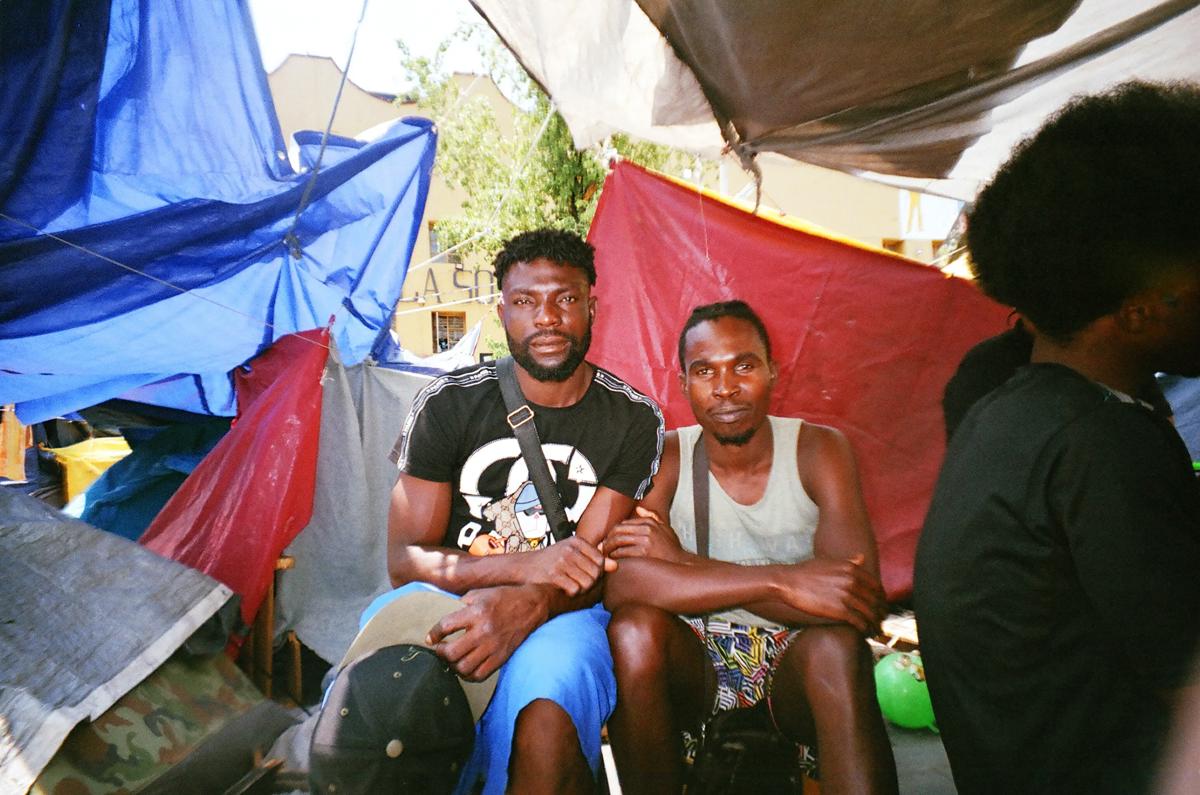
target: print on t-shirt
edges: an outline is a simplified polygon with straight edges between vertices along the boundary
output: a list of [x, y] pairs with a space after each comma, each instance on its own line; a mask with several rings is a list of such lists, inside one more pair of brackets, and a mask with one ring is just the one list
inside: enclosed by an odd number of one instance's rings
[[492, 522], [492, 531], [478, 535], [471, 544], [469, 552], [476, 556], [540, 549], [546, 545], [549, 534], [549, 523], [532, 482], [526, 481], [518, 491], [488, 505], [484, 509], [484, 518]]
[[[516, 438], [506, 438], [492, 441], [475, 450], [468, 458], [461, 471], [458, 487], [472, 518], [458, 529], [457, 545], [475, 556], [540, 549], [555, 542]], [[582, 515], [596, 490], [598, 481], [596, 470], [586, 456], [571, 445], [544, 443], [541, 448], [556, 481], [564, 474], [568, 482], [559, 488], [567, 518], [575, 523]], [[499, 468], [505, 483], [503, 498], [494, 499], [482, 493], [481, 485], [486, 473], [489, 480], [497, 477], [492, 468]], [[567, 500], [573, 490], [576, 499], [568, 504]]]

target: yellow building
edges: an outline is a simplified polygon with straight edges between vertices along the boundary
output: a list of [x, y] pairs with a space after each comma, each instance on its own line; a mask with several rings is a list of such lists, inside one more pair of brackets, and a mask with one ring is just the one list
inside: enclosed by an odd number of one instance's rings
[[[767, 154], [758, 161], [763, 173], [762, 203], [841, 235], [928, 262], [933, 260], [958, 204], [921, 196], [849, 175]], [[440, 256], [435, 225], [459, 212], [463, 197], [438, 178], [436, 165], [412, 261], [392, 325], [404, 348], [418, 355], [429, 355], [450, 346], [481, 320], [482, 332], [477, 354], [489, 352], [488, 340], [503, 340], [503, 332], [495, 319], [496, 285], [487, 262], [460, 262], [454, 254]], [[290, 55], [268, 78], [285, 141], [292, 145], [292, 133], [301, 130], [324, 130], [342, 77], [339, 67], [328, 57]], [[415, 106], [393, 96], [368, 92], [347, 80], [332, 128], [334, 134], [351, 137], [389, 120], [420, 113]], [[503, 134], [512, 134], [513, 107], [487, 76], [455, 75], [465, 97], [483, 97], [492, 107]], [[734, 160], [728, 157], [720, 163], [718, 176], [707, 186], [754, 203], [754, 184]]]

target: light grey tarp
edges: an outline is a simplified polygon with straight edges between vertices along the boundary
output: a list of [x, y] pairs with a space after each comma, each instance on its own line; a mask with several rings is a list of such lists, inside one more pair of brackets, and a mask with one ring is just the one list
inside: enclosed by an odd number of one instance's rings
[[[357, 633], [360, 614], [372, 599], [391, 588], [386, 569], [388, 503], [398, 470], [388, 457], [416, 393], [433, 377], [388, 369], [367, 363], [345, 368], [332, 347], [322, 382], [322, 417], [312, 519], [283, 553], [294, 558], [294, 567], [281, 572], [277, 581], [275, 637], [294, 629], [299, 640], [332, 665], [338, 663]], [[314, 711], [305, 721], [284, 731], [267, 755], [283, 759], [285, 770], [307, 772], [309, 744], [319, 712]]]
[[387, 517], [390, 493], [397, 478], [397, 469], [388, 458], [415, 395], [432, 378], [367, 364], [344, 368], [331, 351], [323, 381], [322, 416], [312, 519], [284, 552], [295, 559], [294, 567], [279, 573], [275, 635], [294, 629], [301, 641], [329, 663], [338, 663], [357, 632], [359, 615], [372, 598], [390, 588], [386, 567]]
[[967, 201], [1021, 140], [1074, 94], [1095, 92], [1125, 80], [1200, 79], [1200, 0], [1049, 0], [1031, 3], [1024, 0], [912, 0], [902, 3], [873, 0], [611, 0], [570, 4], [557, 0], [472, 0], [474, 5], [556, 103], [581, 149], [616, 131], [713, 156], [727, 143], [745, 160], [759, 153], [776, 153], [811, 163]]
[[95, 718], [162, 664], [196, 629], [230, 599], [232, 591], [206, 575], [155, 554], [127, 540], [68, 517], [43, 502], [9, 488], [0, 488], [0, 792], [25, 792], [77, 723]]

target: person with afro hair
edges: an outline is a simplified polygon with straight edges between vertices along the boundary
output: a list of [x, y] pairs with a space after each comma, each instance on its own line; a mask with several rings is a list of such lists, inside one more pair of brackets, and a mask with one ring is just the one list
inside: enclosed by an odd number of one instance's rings
[[986, 294], [1017, 312], [1033, 342], [1028, 364], [971, 406], [952, 437], [917, 549], [914, 599], [933, 707], [959, 792], [1141, 792], [1147, 790], [1167, 735], [1172, 703], [1194, 685], [1191, 663], [1200, 628], [1200, 495], [1187, 451], [1171, 423], [1142, 399], [1155, 373], [1200, 374], [1200, 86], [1131, 83], [1071, 102], [1021, 145], [979, 195], [968, 217], [967, 243], [978, 284]]

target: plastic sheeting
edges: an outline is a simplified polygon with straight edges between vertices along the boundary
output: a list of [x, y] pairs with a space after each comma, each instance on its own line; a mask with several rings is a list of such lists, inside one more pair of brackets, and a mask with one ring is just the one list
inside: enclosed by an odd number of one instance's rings
[[63, 516], [45, 503], [7, 488], [0, 488], [0, 726], [0, 793], [24, 793], [78, 722], [98, 717], [176, 651], [198, 627], [230, 599], [230, 590], [208, 577], [143, 550], [135, 544]]
[[[245, 3], [237, 0], [195, 4], [125, 0], [41, 3], [20, 0], [0, 4], [0, 72], [16, 77], [0, 90], [0, 126], [7, 146], [0, 168], [0, 316], [0, 403], [15, 402], [26, 424], [116, 397], [206, 414], [233, 415], [235, 402], [228, 372], [289, 333], [324, 326], [334, 317], [333, 335], [349, 362], [366, 357], [387, 322], [402, 284], [428, 191], [437, 135], [426, 119], [404, 119], [370, 144], [332, 136], [315, 180], [290, 170]], [[308, 172], [316, 163], [320, 135], [298, 133], [301, 163]], [[307, 204], [288, 236], [307, 191]]]
[[239, 417], [228, 434], [220, 441], [164, 507], [139, 541], [147, 548], [199, 570], [226, 584], [242, 597], [241, 612], [244, 623], [251, 625], [273, 575], [277, 558], [311, 517], [321, 421], [321, 380], [328, 351], [328, 331], [311, 331], [283, 338], [238, 373]]
[[705, 0], [612, 0], [602, 3], [565, 3], [560, 0], [471, 0], [527, 69], [552, 97], [581, 148], [620, 130], [646, 139], [716, 156], [727, 142], [744, 159], [765, 151], [844, 171], [898, 180], [902, 185], [969, 200], [1018, 142], [1074, 94], [1096, 92], [1124, 80], [1200, 79], [1198, 0], [1063, 0], [1034, 3], [1017, 0], [919, 0], [865, 5], [857, 0], [758, 0], [750, 4]]
[[377, 364], [394, 369], [430, 375], [437, 375], [470, 366], [476, 363], [475, 352], [481, 334], [483, 320], [477, 322], [457, 343], [447, 350], [437, 352], [428, 356], [420, 356], [403, 348], [394, 330], [389, 330], [387, 339], [375, 357]]
[[770, 332], [779, 372], [772, 411], [838, 427], [848, 436], [856, 452], [866, 500], [879, 544], [884, 585], [891, 599], [910, 592], [915, 547], [945, 447], [940, 404], [942, 389], [967, 348], [1004, 328], [1007, 310], [985, 298], [969, 283], [892, 254], [809, 233], [765, 218], [624, 162], [608, 176], [588, 239], [596, 246], [598, 307], [591, 358], [659, 401], [670, 428], [695, 423], [678, 383], [677, 345], [680, 328], [695, 305], [735, 298], [746, 300], [762, 315]]
[[81, 495], [66, 506], [63, 511], [99, 528], [134, 541], [142, 535], [168, 500], [229, 429], [229, 421], [222, 418], [212, 418], [205, 421], [155, 429], [149, 438], [135, 431], [126, 431], [126, 437], [132, 448], [132, 453], [108, 469]]
[[339, 661], [357, 632], [359, 615], [374, 597], [391, 588], [387, 572], [387, 521], [390, 493], [397, 479], [397, 468], [388, 458], [416, 393], [430, 381], [428, 376], [399, 372], [365, 363], [344, 368], [331, 352], [323, 382], [321, 438], [311, 521], [286, 550], [294, 559], [294, 567], [279, 574], [276, 607], [276, 637], [293, 628], [302, 642], [331, 664]]

